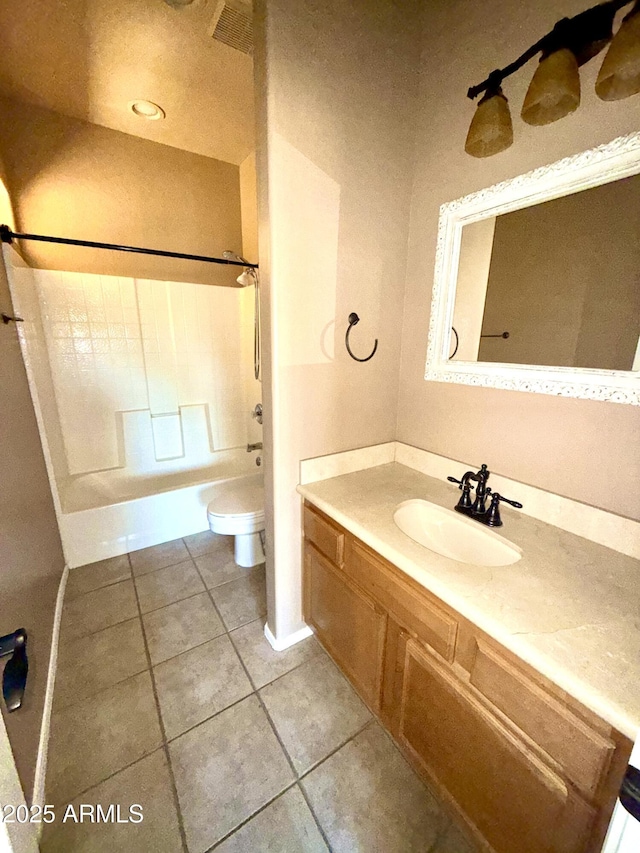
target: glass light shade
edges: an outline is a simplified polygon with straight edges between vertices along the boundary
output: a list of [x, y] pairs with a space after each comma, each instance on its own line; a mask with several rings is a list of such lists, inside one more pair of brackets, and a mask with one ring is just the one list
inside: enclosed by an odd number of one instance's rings
[[618, 100], [640, 92], [640, 4], [626, 17], [614, 38], [605, 57], [596, 82], [596, 92], [599, 98], [606, 101]]
[[576, 110], [580, 103], [580, 80], [577, 60], [574, 54], [567, 48], [562, 48], [542, 59], [535, 72], [526, 94], [521, 113], [522, 119], [530, 125], [541, 126], [555, 121]]
[[501, 90], [495, 93], [486, 95], [479, 102], [468, 132], [465, 144], [465, 151], [472, 156], [480, 158], [491, 156], [508, 148], [513, 142], [513, 127], [508, 102]]

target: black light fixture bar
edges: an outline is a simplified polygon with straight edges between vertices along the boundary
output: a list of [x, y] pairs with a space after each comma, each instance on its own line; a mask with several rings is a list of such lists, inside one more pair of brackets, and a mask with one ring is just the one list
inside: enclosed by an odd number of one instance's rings
[[109, 250], [188, 260], [258, 269], [258, 264], [247, 263], [227, 259], [154, 249], [107, 243], [24, 233], [13, 232], [8, 225], [0, 225], [0, 242], [11, 244], [14, 240], [26, 240]]
[[518, 70], [537, 54], [550, 52], [561, 46], [566, 46], [573, 50], [580, 65], [587, 61], [600, 52], [612, 38], [612, 26], [615, 15], [618, 10], [631, 3], [631, 0], [610, 0], [582, 12], [572, 18], [565, 18], [559, 21], [552, 30], [540, 39], [515, 60], [503, 68], [494, 70], [483, 82], [469, 88], [467, 94], [468, 98], [473, 99], [485, 91], [497, 89], [503, 80]]

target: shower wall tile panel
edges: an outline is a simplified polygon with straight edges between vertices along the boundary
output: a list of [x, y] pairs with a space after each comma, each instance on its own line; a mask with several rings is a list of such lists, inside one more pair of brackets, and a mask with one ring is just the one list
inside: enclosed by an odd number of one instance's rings
[[246, 374], [252, 369], [242, 342], [248, 336], [241, 323], [251, 320], [241, 306], [242, 291], [230, 288], [51, 271], [35, 270], [35, 278], [55, 400], [65, 461], [70, 476], [110, 469], [129, 469], [133, 475], [202, 467], [212, 464], [218, 451], [243, 445], [247, 440]]

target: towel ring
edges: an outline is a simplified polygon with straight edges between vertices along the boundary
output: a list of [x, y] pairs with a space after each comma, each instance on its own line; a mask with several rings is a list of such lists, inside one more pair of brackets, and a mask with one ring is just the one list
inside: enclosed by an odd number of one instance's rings
[[353, 312], [349, 314], [348, 320], [349, 324], [345, 336], [345, 344], [348, 352], [352, 359], [359, 362], [367, 362], [375, 355], [378, 345], [378, 340], [376, 337], [373, 349], [370, 355], [364, 358], [360, 358], [354, 355], [349, 344], [349, 337], [352, 327], [358, 323], [360, 319], [356, 313]]

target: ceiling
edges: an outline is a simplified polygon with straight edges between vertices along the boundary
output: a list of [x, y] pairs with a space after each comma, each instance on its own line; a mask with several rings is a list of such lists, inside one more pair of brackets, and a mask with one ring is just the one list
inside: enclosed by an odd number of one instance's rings
[[[3, 35], [0, 56], [0, 94], [37, 104], [51, 110], [140, 137], [239, 165], [254, 148], [253, 64], [251, 57], [213, 39], [209, 34], [218, 0], [197, 0], [183, 8], [173, 8], [161, 0], [22, 0], [18, 13], [14, 3], [0, 3], [0, 31]], [[129, 102], [142, 98], [159, 104], [167, 114], [163, 121], [151, 121], [137, 117], [128, 109]]]

